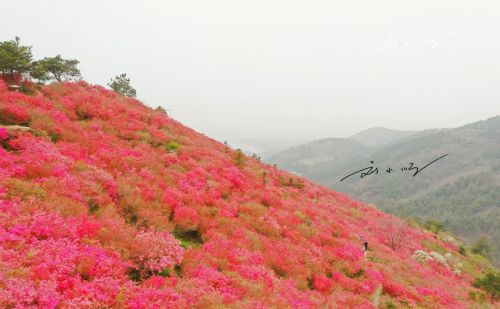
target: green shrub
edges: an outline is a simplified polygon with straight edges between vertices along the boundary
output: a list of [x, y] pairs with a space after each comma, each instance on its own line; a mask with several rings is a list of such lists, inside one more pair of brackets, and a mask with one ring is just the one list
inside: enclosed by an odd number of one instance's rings
[[500, 273], [496, 271], [492, 271], [485, 273], [482, 277], [478, 278], [474, 281], [473, 286], [481, 289], [488, 294], [492, 302], [493, 302], [500, 297]]
[[466, 248], [462, 243], [459, 248], [459, 252], [461, 255], [465, 256], [467, 255]]
[[445, 225], [441, 222], [434, 220], [427, 220], [424, 224], [424, 228], [434, 233], [435, 234], [439, 234], [439, 232], [444, 231], [445, 231]]
[[491, 257], [491, 246], [487, 238], [486, 237], [482, 237], [471, 246], [471, 252], [478, 254], [488, 259], [492, 258]]
[[167, 151], [168, 152], [172, 152], [177, 151], [177, 150], [180, 146], [177, 142], [173, 141], [169, 141], [165, 147]]
[[236, 166], [241, 167], [243, 167], [245, 164], [245, 156], [242, 150], [241, 149], [237, 149], [235, 152], [234, 158], [234, 162]]

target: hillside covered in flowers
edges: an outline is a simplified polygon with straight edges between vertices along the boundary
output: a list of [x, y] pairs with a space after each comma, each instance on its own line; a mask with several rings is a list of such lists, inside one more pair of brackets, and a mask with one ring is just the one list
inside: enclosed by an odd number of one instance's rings
[[[0, 79], [0, 308], [182, 308], [194, 307], [277, 308], [393, 308], [408, 307], [441, 308], [462, 308], [479, 306], [480, 292], [471, 285], [475, 275], [481, 271], [481, 264], [459, 253], [459, 245], [451, 238], [444, 239], [343, 195], [258, 161], [186, 127], [171, 118], [161, 109], [151, 109], [138, 101], [86, 83], [56, 83], [44, 87], [30, 95], [9, 91]], [[361, 237], [369, 243], [369, 249], [365, 254]]]

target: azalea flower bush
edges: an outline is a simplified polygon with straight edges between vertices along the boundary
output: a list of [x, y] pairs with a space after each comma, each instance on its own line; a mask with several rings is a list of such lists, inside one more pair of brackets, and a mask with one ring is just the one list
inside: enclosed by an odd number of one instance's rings
[[[56, 83], [43, 87], [30, 96], [8, 90], [0, 79], [0, 308], [64, 308], [79, 307], [154, 308], [189, 307], [294, 308], [341, 307], [372, 308], [375, 293], [381, 305], [435, 308], [465, 308], [475, 301], [468, 298], [473, 274], [466, 272], [481, 271], [480, 267], [459, 254], [457, 248], [416, 227], [405, 226], [405, 243], [395, 251], [387, 240], [388, 226], [401, 226], [403, 222], [372, 207], [236, 152], [225, 145], [187, 128], [164, 113], [150, 108], [138, 101], [86, 83]], [[459, 277], [438, 258], [450, 253], [467, 266]], [[432, 263], [424, 253], [438, 251], [432, 257], [441, 261]], [[369, 242], [369, 251], [364, 253], [361, 235]]]

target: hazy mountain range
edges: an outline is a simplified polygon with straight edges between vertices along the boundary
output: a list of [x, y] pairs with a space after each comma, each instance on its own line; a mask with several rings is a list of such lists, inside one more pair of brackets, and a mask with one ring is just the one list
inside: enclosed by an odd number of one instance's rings
[[[500, 141], [500, 116], [451, 129], [435, 129], [420, 131], [401, 131], [384, 128], [374, 128], [363, 131], [348, 138], [331, 138], [318, 140], [291, 148], [263, 159], [267, 162], [300, 174], [312, 180], [375, 205], [381, 209], [403, 217], [410, 217], [423, 220], [432, 219], [442, 221], [446, 227], [469, 242], [475, 241], [481, 237], [487, 237], [492, 247], [492, 258], [498, 266], [500, 251], [500, 245], [494, 237], [500, 234]], [[361, 172], [341, 181], [342, 178], [355, 172], [371, 166], [379, 172], [361, 177]], [[421, 167], [446, 154], [448, 155], [430, 165], [414, 176], [415, 168], [408, 171], [403, 168]]]
[[281, 139], [266, 139], [246, 138], [243, 139], [237, 139], [228, 141], [229, 146], [235, 149], [241, 149], [245, 153], [249, 155], [256, 154], [262, 157], [269, 157], [274, 155], [286, 149], [299, 145], [304, 144], [310, 140], [304, 139], [287, 139], [289, 140]]

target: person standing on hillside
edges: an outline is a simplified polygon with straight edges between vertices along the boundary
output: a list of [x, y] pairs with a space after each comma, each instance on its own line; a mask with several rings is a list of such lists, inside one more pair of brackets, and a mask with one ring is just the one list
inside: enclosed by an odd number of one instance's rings
[[360, 238], [363, 243], [364, 256], [366, 257], [368, 249], [368, 241], [362, 236], [360, 236]]

